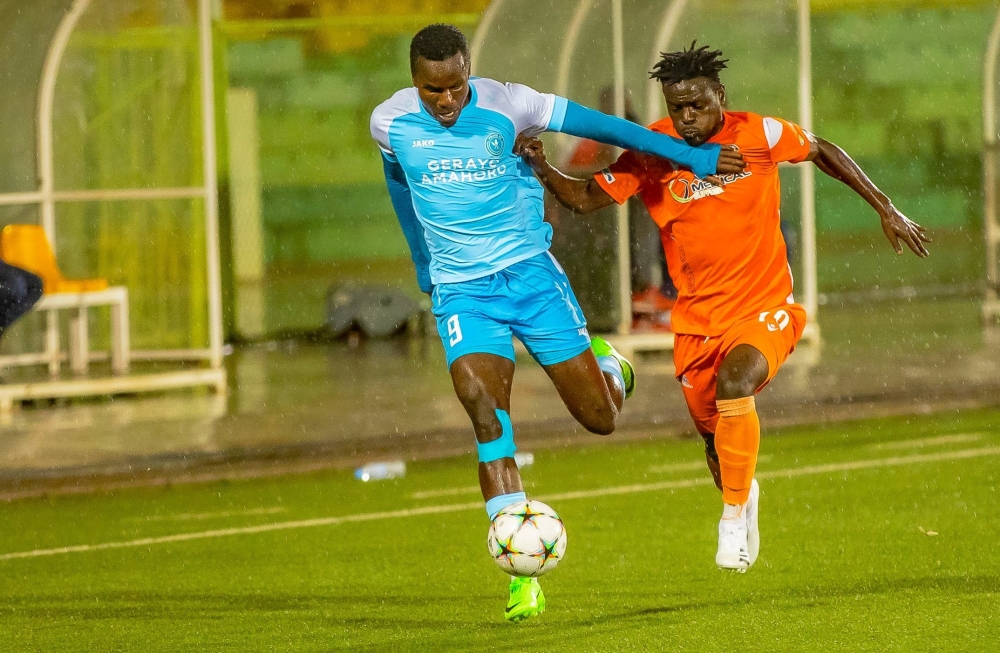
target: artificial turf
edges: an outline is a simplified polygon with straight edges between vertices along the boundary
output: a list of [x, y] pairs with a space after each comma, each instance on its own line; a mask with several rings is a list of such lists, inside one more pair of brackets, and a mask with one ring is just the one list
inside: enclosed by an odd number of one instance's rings
[[[453, 504], [460, 507], [435, 513], [82, 552], [0, 560], [0, 651], [380, 651], [384, 650], [611, 651], [689, 650], [694, 651], [995, 651], [1000, 640], [1000, 557], [997, 553], [997, 463], [1000, 459], [1000, 413], [982, 410], [772, 431], [762, 444], [761, 557], [747, 575], [720, 572], [713, 564], [720, 496], [697, 465], [702, 451], [694, 440], [615, 444], [612, 436], [589, 447], [536, 452], [536, 463], [523, 471], [530, 496], [550, 500], [565, 520], [569, 535], [567, 558], [542, 583], [549, 603], [546, 614], [518, 625], [502, 620], [507, 580], [486, 554], [487, 520], [475, 490], [475, 465], [467, 458], [413, 463], [404, 479], [363, 484], [341, 470], [286, 477], [16, 501], [0, 506], [0, 554], [301, 520]], [[563, 493], [638, 485], [620, 493], [557, 498]], [[870, 460], [879, 466], [825, 467]], [[652, 491], [642, 485], [663, 482], [675, 485]], [[453, 494], [413, 494], [444, 489]]]

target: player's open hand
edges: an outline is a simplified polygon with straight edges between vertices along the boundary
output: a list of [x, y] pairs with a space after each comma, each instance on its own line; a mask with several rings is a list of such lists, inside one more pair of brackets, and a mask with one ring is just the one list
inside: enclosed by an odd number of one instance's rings
[[541, 168], [546, 162], [546, 155], [543, 142], [537, 137], [521, 134], [517, 136], [513, 149], [514, 154], [522, 157], [527, 164], [534, 170]]
[[888, 208], [881, 216], [881, 223], [883, 231], [898, 255], [903, 253], [903, 248], [900, 243], [901, 239], [918, 257], [924, 258], [930, 255], [924, 244], [932, 242], [925, 232], [925, 228], [909, 219], [890, 204]]
[[718, 159], [716, 175], [734, 174], [738, 174], [742, 173], [747, 165], [741, 153], [736, 145], [723, 145]]

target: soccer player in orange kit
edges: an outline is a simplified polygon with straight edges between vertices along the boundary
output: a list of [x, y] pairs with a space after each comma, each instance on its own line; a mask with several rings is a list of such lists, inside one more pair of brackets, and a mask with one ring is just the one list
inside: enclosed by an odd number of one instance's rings
[[661, 82], [669, 117], [650, 126], [651, 130], [682, 138], [690, 145], [736, 143], [746, 163], [743, 173], [701, 179], [663, 159], [626, 151], [614, 164], [587, 180], [568, 177], [547, 163], [542, 143], [536, 138], [520, 137], [515, 146], [545, 187], [564, 205], [583, 214], [639, 194], [659, 228], [671, 275], [680, 295], [673, 310], [675, 372], [696, 427], [705, 440], [707, 463], [724, 498], [716, 563], [721, 568], [744, 572], [755, 562], [759, 549], [758, 511], [759, 489], [754, 477], [760, 438], [760, 426], [753, 397], [772, 379], [795, 346], [806, 323], [805, 310], [793, 300], [793, 282], [779, 225], [780, 193], [778, 163], [811, 161], [824, 173], [848, 185], [879, 213], [883, 231], [899, 255], [904, 242], [918, 257], [927, 257], [925, 229], [902, 215], [843, 150], [787, 121], [751, 113], [726, 111], [726, 93], [718, 74], [726, 65], [721, 52], [694, 45], [688, 50], [664, 54], [650, 76]]

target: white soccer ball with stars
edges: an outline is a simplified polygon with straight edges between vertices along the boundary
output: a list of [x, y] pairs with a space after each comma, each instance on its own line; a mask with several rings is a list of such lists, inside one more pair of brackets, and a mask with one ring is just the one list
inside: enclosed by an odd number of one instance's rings
[[554, 569], [565, 554], [567, 539], [566, 530], [562, 521], [553, 509], [540, 501], [530, 500], [513, 504], [501, 510], [492, 521], [487, 538], [489, 553], [503, 571], [514, 576], [535, 577], [545, 574]]

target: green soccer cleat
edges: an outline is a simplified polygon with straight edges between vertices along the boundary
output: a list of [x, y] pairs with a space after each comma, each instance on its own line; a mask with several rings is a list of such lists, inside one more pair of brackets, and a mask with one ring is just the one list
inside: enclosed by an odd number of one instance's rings
[[629, 398], [634, 392], [636, 385], [635, 374], [633, 366], [629, 360], [617, 352], [612, 345], [602, 338], [598, 337], [592, 337], [591, 342], [591, 348], [596, 358], [600, 358], [606, 356], [611, 356], [618, 360], [621, 365], [625, 388], [625, 398]]
[[505, 612], [505, 618], [511, 622], [518, 622], [533, 616], [539, 615], [544, 611], [546, 603], [541, 587], [536, 578], [518, 577], [512, 577], [510, 584], [510, 597]]

